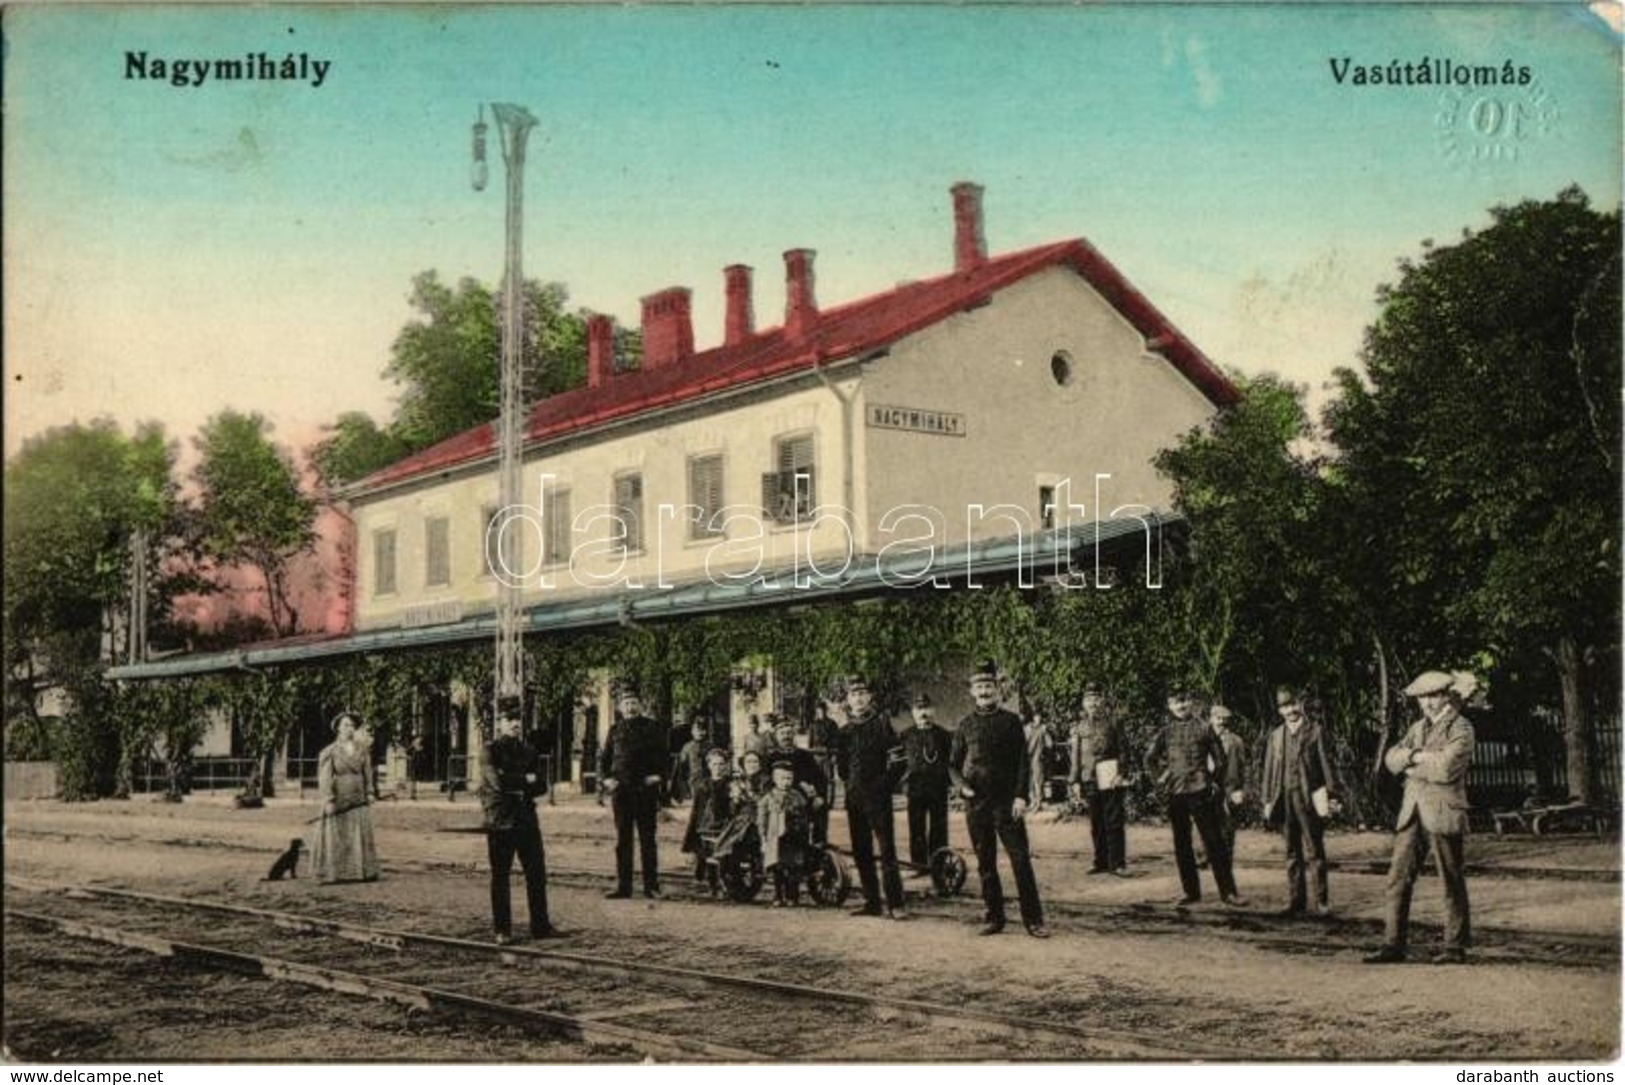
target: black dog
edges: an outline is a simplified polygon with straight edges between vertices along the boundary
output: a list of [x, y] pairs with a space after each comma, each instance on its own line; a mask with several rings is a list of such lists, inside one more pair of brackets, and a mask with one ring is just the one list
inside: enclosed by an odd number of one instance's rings
[[273, 863], [266, 877], [262, 880], [272, 881], [281, 880], [284, 876], [297, 879], [297, 867], [304, 843], [302, 839], [296, 838], [290, 841], [290, 846]]

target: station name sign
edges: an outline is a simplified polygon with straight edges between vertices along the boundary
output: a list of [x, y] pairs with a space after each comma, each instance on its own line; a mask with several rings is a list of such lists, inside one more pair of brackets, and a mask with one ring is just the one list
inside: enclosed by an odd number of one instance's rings
[[461, 600], [454, 599], [435, 603], [405, 607], [402, 613], [402, 625], [407, 628], [412, 628], [455, 623], [463, 619], [463, 604]]
[[963, 414], [896, 405], [871, 404], [868, 409], [868, 423], [869, 427], [892, 429], [942, 436], [965, 437], [967, 432], [965, 416]]

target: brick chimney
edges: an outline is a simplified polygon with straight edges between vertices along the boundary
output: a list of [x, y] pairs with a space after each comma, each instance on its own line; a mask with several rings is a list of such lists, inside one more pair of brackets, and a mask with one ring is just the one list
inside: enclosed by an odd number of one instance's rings
[[642, 299], [643, 369], [649, 370], [678, 361], [694, 354], [694, 340], [691, 321], [691, 293], [686, 287], [672, 287]]
[[587, 372], [589, 388], [596, 388], [605, 384], [612, 378], [614, 371], [614, 336], [612, 319], [606, 315], [596, 314], [589, 317], [587, 323], [587, 341], [588, 355]]
[[735, 264], [724, 268], [726, 301], [724, 345], [731, 346], [742, 342], [754, 333], [754, 318], [751, 283], [752, 268], [745, 265]]
[[955, 271], [962, 272], [973, 270], [985, 263], [987, 256], [983, 225], [982, 201], [983, 187], [970, 182], [961, 182], [952, 186], [955, 232]]
[[783, 254], [787, 273], [785, 331], [790, 338], [802, 338], [818, 315], [815, 297], [813, 263], [816, 251], [808, 249], [792, 249]]

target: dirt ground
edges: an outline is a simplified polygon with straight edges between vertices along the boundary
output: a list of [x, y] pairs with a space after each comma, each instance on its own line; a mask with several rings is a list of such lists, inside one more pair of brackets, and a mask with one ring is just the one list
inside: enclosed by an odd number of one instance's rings
[[[1341, 833], [1329, 838], [1336, 924], [1277, 920], [1267, 914], [1286, 902], [1279, 838], [1244, 830], [1238, 839], [1238, 883], [1252, 903], [1241, 918], [1205, 902], [1182, 921], [1169, 903], [1179, 892], [1165, 827], [1130, 828], [1131, 879], [1087, 878], [1087, 824], [1034, 816], [1031, 832], [1042, 893], [1050, 900], [1117, 906], [1092, 912], [1055, 908], [1050, 942], [1028, 939], [1015, 924], [1000, 938], [975, 937], [975, 903], [927, 907], [909, 924], [849, 918], [840, 910], [724, 904], [701, 898], [681, 872], [680, 819], [660, 827], [667, 900], [604, 901], [602, 875], [613, 868], [612, 830], [606, 809], [581, 798], [543, 810], [554, 920], [573, 934], [565, 948], [1037, 1015], [1159, 1038], [1169, 1058], [1210, 1040], [1266, 1058], [1368, 1060], [1610, 1059], [1620, 1043], [1619, 959], [1535, 964], [1486, 951], [1466, 966], [1365, 967], [1358, 958], [1381, 913], [1387, 833]], [[484, 1023], [464, 1022], [280, 983], [204, 974], [130, 951], [20, 931], [6, 924], [5, 1044], [12, 1059], [538, 1061], [627, 1058], [626, 1052], [586, 1051]], [[389, 802], [375, 808], [385, 879], [361, 886], [259, 881], [277, 851], [317, 812], [313, 803], [279, 799], [253, 812], [204, 796], [182, 804], [13, 802], [5, 805], [6, 876], [79, 882], [341, 915], [378, 925], [477, 938], [489, 936], [484, 847], [473, 802]], [[1618, 940], [1620, 925], [1619, 849], [1612, 840], [1473, 837], [1468, 843], [1474, 926], [1487, 946]], [[1438, 881], [1425, 877], [1417, 888], [1414, 942], [1422, 960], [1436, 939], [1441, 905]], [[967, 1047], [935, 1057], [1090, 1058], [1089, 1049], [1018, 1051]], [[827, 1053], [830, 1059], [889, 1057], [883, 1034], [870, 1045]], [[765, 1041], [795, 1022], [783, 1015], [762, 1020]], [[951, 843], [969, 852], [962, 822], [955, 818]], [[1301, 936], [1280, 946], [1266, 939], [1282, 929]], [[847, 838], [838, 814], [831, 839]]]

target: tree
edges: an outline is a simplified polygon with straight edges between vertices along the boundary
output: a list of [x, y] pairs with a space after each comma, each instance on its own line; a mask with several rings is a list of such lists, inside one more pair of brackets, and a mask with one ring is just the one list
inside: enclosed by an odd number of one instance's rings
[[[449, 287], [432, 270], [414, 277], [410, 301], [416, 314], [399, 332], [383, 375], [400, 387], [400, 399], [392, 419], [381, 425], [363, 413], [344, 413], [333, 426], [333, 433], [311, 449], [311, 458], [326, 485], [337, 486], [360, 479], [407, 455], [497, 418], [500, 408], [501, 292], [468, 277]], [[587, 363], [586, 311], [567, 312], [568, 293], [564, 285], [530, 280], [524, 285], [522, 370], [526, 403], [585, 384]], [[634, 329], [616, 329], [615, 352], [620, 368], [632, 368], [641, 354], [641, 334]]]
[[169, 603], [185, 584], [169, 561], [184, 547], [179, 527], [182, 511], [172, 474], [175, 450], [159, 426], [147, 425], [128, 438], [109, 420], [59, 427], [28, 441], [5, 470], [4, 565], [4, 623], [8, 719], [25, 718], [38, 734], [46, 730], [36, 714], [36, 695], [51, 687], [68, 693], [67, 716], [52, 732], [53, 754], [61, 765], [64, 798], [89, 798], [112, 789], [117, 743], [102, 710], [111, 694], [101, 676], [106, 665], [120, 659], [130, 635], [128, 607], [133, 535], [140, 530], [151, 540], [146, 552], [150, 613], [159, 620], [167, 619]]
[[194, 441], [202, 457], [192, 476], [200, 488], [199, 517], [202, 545], [209, 556], [222, 565], [250, 567], [258, 571], [266, 584], [268, 619], [278, 637], [293, 634], [297, 617], [288, 595], [289, 564], [294, 557], [314, 547], [315, 503], [301, 491], [296, 471], [286, 451], [268, 440], [269, 424], [257, 413], [245, 415], [228, 409], [210, 419]]
[[1375, 589], [1398, 615], [1395, 648], [1422, 667], [1466, 663], [1474, 651], [1492, 668], [1517, 658], [1546, 657], [1563, 707], [1570, 793], [1591, 799], [1589, 676], [1607, 681], [1613, 670], [1596, 668], [1619, 644], [1621, 215], [1594, 211], [1582, 191], [1570, 187], [1553, 200], [1493, 208], [1491, 226], [1444, 248], [1425, 244], [1421, 259], [1401, 261], [1399, 282], [1379, 289], [1380, 315], [1365, 337], [1363, 374], [1344, 372], [1326, 420], [1353, 515], [1375, 529]]

